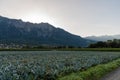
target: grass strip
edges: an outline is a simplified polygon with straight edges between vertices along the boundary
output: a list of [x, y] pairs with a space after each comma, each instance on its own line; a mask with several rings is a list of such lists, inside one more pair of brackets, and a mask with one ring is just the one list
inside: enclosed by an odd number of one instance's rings
[[36, 49], [32, 48], [24, 48], [20, 49], [0, 49], [0, 51], [108, 51], [112, 52], [110, 51], [116, 52], [120, 52], [120, 48], [41, 48], [37, 49], [36, 47]]
[[115, 60], [106, 64], [100, 64], [96, 66], [90, 68], [85, 71], [80, 72], [72, 73], [69, 75], [62, 77], [58, 78], [58, 80], [100, 80], [103, 76], [112, 71], [118, 68], [119, 66], [120, 68], [120, 59], [116, 59], [118, 60]]

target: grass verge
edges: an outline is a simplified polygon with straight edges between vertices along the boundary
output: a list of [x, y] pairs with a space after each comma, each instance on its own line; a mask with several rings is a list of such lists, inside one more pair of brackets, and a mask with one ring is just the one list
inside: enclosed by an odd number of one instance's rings
[[101, 64], [90, 68], [85, 71], [74, 73], [70, 73], [72, 74], [62, 77], [58, 78], [58, 80], [100, 80], [103, 76], [117, 68], [120, 67], [120, 59], [116, 59], [118, 60], [115, 60], [106, 64]]
[[37, 48], [39, 49], [35, 48], [37, 49], [31, 48], [23, 48], [21, 49], [0, 49], [0, 51], [107, 51], [120, 52], [120, 48]]

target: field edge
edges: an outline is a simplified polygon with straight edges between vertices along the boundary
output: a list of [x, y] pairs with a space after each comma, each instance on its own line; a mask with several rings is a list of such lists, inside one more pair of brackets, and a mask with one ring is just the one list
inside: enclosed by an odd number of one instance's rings
[[105, 64], [100, 64], [96, 66], [92, 67], [85, 71], [80, 72], [72, 73], [69, 75], [67, 75], [63, 77], [58, 78], [57, 80], [99, 80], [107, 74], [112, 71], [118, 68], [119, 66], [120, 68], [120, 58], [111, 62], [109, 62]]

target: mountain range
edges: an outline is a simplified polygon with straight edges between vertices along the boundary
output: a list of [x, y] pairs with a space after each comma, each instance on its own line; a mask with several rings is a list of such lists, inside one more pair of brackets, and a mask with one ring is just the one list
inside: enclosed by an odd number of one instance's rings
[[98, 36], [91, 36], [85, 37], [86, 39], [98, 41], [104, 41], [116, 39], [120, 39], [120, 35], [119, 34], [117, 35], [110, 35]]
[[22, 44], [39, 45], [47, 45], [64, 46], [79, 46], [84, 47], [88, 45], [93, 42], [94, 42], [94, 41], [82, 38], [82, 37], [72, 34], [60, 28], [55, 27], [52, 25], [48, 23], [35, 23], [25, 22], [19, 19], [11, 19], [6, 17], [0, 16], [0, 44], [8, 44], [13, 43], [18, 44]]

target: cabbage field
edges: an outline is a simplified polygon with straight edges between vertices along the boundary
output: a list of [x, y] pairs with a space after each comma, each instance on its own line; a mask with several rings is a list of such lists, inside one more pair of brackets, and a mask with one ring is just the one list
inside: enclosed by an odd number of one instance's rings
[[55, 80], [59, 77], [66, 75], [72, 72], [83, 71], [90, 67], [103, 63], [106, 63], [118, 58], [120, 58], [120, 53], [118, 52], [101, 52], [83, 51], [4, 51], [2, 52], [1, 50], [0, 55], [0, 80]]

